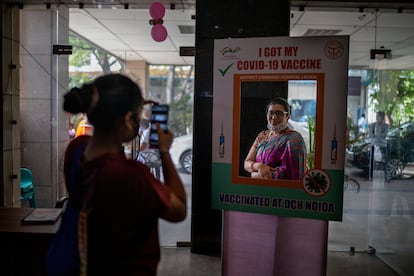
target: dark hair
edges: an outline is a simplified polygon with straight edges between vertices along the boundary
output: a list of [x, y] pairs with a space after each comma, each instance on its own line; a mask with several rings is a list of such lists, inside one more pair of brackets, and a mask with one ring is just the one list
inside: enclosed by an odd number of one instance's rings
[[129, 78], [120, 74], [109, 74], [97, 78], [91, 83], [86, 84], [79, 88], [74, 88], [65, 94], [63, 107], [65, 111], [72, 113], [86, 113], [88, 117], [89, 122], [99, 129], [110, 130], [118, 119], [130, 111], [135, 115], [137, 115], [138, 110], [143, 103], [143, 98], [140, 88]]
[[266, 112], [271, 104], [272, 105], [278, 104], [283, 106], [285, 110], [285, 111], [289, 112], [288, 113], [290, 117], [291, 111], [291, 109], [289, 104], [287, 100], [283, 98], [272, 98], [268, 103], [266, 107]]

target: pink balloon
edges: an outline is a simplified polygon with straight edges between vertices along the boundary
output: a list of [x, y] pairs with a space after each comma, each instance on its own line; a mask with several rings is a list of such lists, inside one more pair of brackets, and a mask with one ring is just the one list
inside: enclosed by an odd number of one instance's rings
[[159, 2], [155, 2], [153, 3], [152, 3], [149, 10], [150, 16], [154, 19], [159, 19], [164, 17], [165, 13], [165, 8], [163, 4]]
[[154, 25], [151, 30], [151, 35], [154, 40], [158, 42], [160, 42], [164, 41], [167, 37], [167, 29], [162, 25], [156, 24], [158, 25]]

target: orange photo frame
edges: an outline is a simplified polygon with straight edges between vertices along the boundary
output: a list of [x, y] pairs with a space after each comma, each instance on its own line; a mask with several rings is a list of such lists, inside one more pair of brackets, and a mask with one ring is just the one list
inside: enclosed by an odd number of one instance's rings
[[315, 145], [314, 168], [321, 168], [322, 158], [322, 141], [323, 121], [324, 99], [324, 85], [325, 73], [296, 73], [292, 74], [235, 74], [233, 79], [234, 83], [233, 100], [233, 139], [232, 143], [233, 147], [232, 156], [232, 184], [247, 184], [261, 186], [268, 186], [286, 188], [303, 189], [302, 180], [284, 180], [262, 179], [255, 179], [239, 175], [238, 169], [241, 161], [239, 132], [241, 127], [240, 122], [241, 90], [241, 84], [244, 82], [271, 82], [295, 80], [307, 80], [316, 81], [317, 85], [316, 90], [317, 99], [316, 104], [316, 123], [314, 139], [315, 139]]

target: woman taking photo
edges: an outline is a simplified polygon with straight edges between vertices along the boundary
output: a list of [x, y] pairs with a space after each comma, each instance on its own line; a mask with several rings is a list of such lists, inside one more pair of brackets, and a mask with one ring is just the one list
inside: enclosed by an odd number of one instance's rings
[[122, 151], [122, 144], [131, 140], [138, 134], [140, 116], [144, 102], [140, 89], [131, 79], [118, 74], [112, 74], [99, 77], [91, 83], [73, 89], [64, 96], [64, 110], [71, 113], [86, 113], [90, 123], [94, 126], [93, 136], [79, 136], [70, 143], [66, 151], [64, 168], [66, 184], [69, 195], [69, 200], [62, 218], [61, 226], [49, 250], [47, 265], [49, 275], [155, 275], [160, 257], [158, 230], [158, 219], [162, 218], [171, 222], [183, 221], [186, 216], [186, 196], [184, 188], [171, 159], [169, 152], [173, 137], [171, 131], [163, 132], [158, 125], [159, 145], [164, 181], [164, 185], [151, 174], [148, 167], [134, 160], [127, 159]]

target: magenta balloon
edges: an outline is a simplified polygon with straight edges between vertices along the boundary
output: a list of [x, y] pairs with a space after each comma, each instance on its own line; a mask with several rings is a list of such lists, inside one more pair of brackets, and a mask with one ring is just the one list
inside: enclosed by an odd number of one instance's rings
[[164, 41], [167, 37], [167, 29], [162, 25], [157, 24], [152, 27], [151, 34], [152, 37], [155, 41], [160, 42]]
[[163, 4], [159, 2], [155, 2], [151, 4], [149, 11], [151, 18], [155, 19], [159, 19], [164, 17], [165, 13], [165, 8]]

